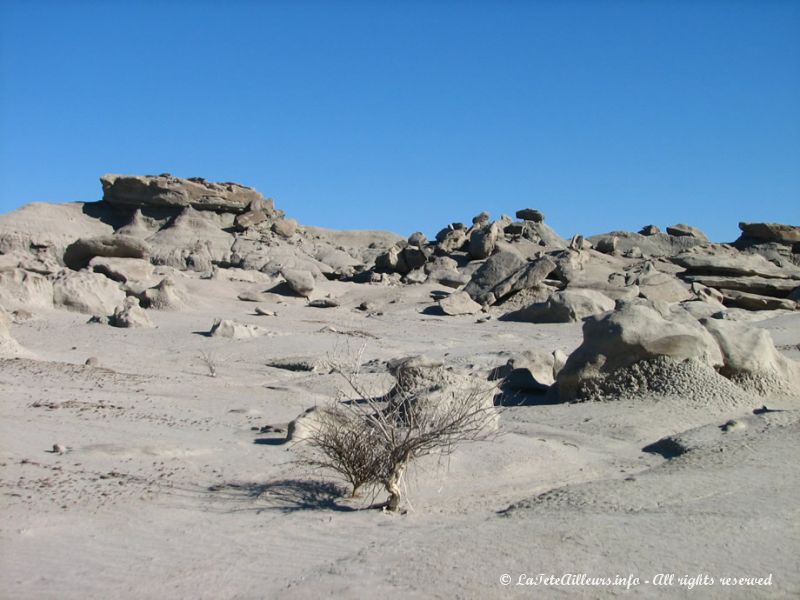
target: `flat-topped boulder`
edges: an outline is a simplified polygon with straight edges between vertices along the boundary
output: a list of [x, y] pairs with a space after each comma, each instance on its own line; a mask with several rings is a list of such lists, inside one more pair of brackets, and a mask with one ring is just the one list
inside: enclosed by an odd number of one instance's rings
[[166, 174], [155, 176], [142, 176], [107, 174], [100, 178], [104, 193], [103, 200], [113, 205], [139, 207], [184, 208], [190, 206], [196, 209], [238, 213], [246, 212], [251, 202], [263, 200], [263, 196], [255, 189], [231, 182], [219, 183], [209, 182], [202, 178], [191, 178], [185, 179]]
[[739, 222], [739, 228], [742, 232], [741, 239], [756, 241], [771, 242], [775, 242], [783, 244], [792, 244], [800, 242], [800, 226], [774, 223], [755, 223]]
[[784, 279], [800, 279], [800, 268], [793, 265], [787, 265], [780, 267], [760, 255], [735, 252], [687, 252], [671, 258], [672, 262], [687, 269], [686, 275], [754, 276], [758, 277]]

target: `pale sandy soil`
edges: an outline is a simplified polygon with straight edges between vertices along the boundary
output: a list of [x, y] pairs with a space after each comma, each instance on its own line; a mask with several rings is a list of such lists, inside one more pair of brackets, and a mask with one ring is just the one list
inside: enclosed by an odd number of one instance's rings
[[[128, 330], [87, 323], [87, 316], [62, 311], [36, 312], [36, 319], [14, 326], [11, 333], [38, 358], [0, 361], [0, 495], [3, 517], [0, 532], [0, 597], [12, 599], [167, 598], [599, 598], [616, 597], [791, 598], [800, 596], [800, 445], [796, 412], [752, 414], [759, 406], [798, 410], [799, 400], [754, 398], [748, 406], [702, 406], [677, 399], [512, 407], [502, 411], [499, 439], [460, 447], [447, 461], [426, 460], [413, 470], [407, 482], [410, 505], [403, 516], [361, 509], [373, 499], [350, 500], [338, 497], [330, 479], [297, 466], [297, 449], [253, 428], [285, 424], [307, 408], [333, 395], [340, 383], [334, 374], [285, 371], [265, 366], [271, 358], [343, 356], [365, 344], [365, 361], [424, 353], [460, 368], [486, 369], [504, 364], [509, 350], [573, 350], [581, 340], [580, 325], [535, 325], [421, 314], [435, 286], [388, 287], [327, 282], [324, 288], [342, 302], [339, 308], [315, 309], [296, 298], [261, 305], [278, 313], [277, 317], [254, 316], [254, 304], [236, 300], [237, 293], [265, 285], [190, 279], [192, 306], [183, 312], [149, 312], [156, 329]], [[632, 590], [610, 586], [520, 586], [519, 575], [635, 576], [642, 581]], [[204, 337], [216, 316], [265, 326], [275, 334], [245, 341]], [[760, 322], [788, 356], [800, 358], [800, 314]], [[716, 585], [688, 590], [677, 578], [698, 575], [772, 578], [772, 586], [739, 588]], [[686, 435], [693, 451], [671, 460], [642, 449], [665, 436], [695, 429]], [[198, 355], [211, 351], [218, 360], [218, 377], [210, 378]], [[746, 429], [724, 433], [718, 427], [731, 418], [745, 419]], [[353, 307], [372, 299], [384, 315], [371, 317]], [[659, 573], [676, 575], [673, 585], [644, 584]], [[56, 442], [70, 449], [63, 455], [48, 452]], [[91, 355], [100, 359], [96, 368], [82, 364]]]

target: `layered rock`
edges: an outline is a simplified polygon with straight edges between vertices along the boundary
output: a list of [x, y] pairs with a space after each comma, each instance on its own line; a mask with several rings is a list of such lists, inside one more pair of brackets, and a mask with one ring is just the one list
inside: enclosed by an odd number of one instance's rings
[[198, 210], [206, 210], [243, 213], [252, 202], [263, 200], [263, 196], [254, 189], [235, 183], [213, 183], [197, 177], [185, 179], [166, 174], [155, 176], [136, 176], [108, 174], [100, 178], [103, 189], [103, 201], [116, 206], [176, 208], [191, 207]]

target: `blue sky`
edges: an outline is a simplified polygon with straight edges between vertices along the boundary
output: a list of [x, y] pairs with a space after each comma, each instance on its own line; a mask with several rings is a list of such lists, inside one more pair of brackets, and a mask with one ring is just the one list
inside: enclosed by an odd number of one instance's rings
[[0, 213], [33, 201], [91, 201], [102, 196], [98, 176], [107, 172], [149, 174], [164, 172], [253, 185], [302, 223], [337, 228], [382, 228], [407, 234], [419, 229], [431, 234], [450, 221], [467, 221], [483, 209], [497, 216], [525, 207], [539, 208], [562, 236], [689, 221], [720, 242], [735, 239], [739, 219], [800, 223], [800, 1], [673, 1], [374, 2], [26, 1], [0, 1]]

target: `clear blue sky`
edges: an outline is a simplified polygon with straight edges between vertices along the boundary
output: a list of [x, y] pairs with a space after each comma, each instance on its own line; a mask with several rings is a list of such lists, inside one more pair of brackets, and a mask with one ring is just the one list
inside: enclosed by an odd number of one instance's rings
[[106, 172], [141, 174], [161, 173], [237, 181], [256, 187], [302, 223], [337, 228], [384, 228], [407, 234], [419, 228], [431, 234], [450, 221], [466, 221], [483, 209], [497, 216], [525, 207], [539, 208], [562, 236], [689, 221], [722, 242], [736, 238], [739, 219], [800, 223], [800, 1], [530, 1], [526, 2], [382, 1], [365, 2], [19, 1], [0, 0], [0, 213], [32, 201], [96, 200], [102, 195], [97, 177]]

